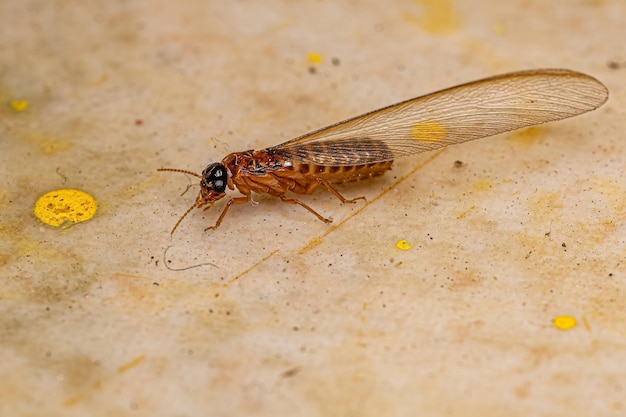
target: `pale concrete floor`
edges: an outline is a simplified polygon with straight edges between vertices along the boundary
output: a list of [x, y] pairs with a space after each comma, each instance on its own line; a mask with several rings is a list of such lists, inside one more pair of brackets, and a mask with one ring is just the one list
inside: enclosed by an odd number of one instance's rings
[[[33, 0], [0, 2], [0, 171], [5, 180], [0, 195], [0, 375], [0, 414], [4, 415], [339, 416], [435, 415], [456, 416], [619, 416], [626, 410], [626, 317], [624, 306], [626, 271], [626, 50], [625, 1], [400, 1], [396, 2], [178, 1], [54, 2]], [[235, 206], [218, 231], [203, 232], [216, 218], [219, 209], [192, 212], [172, 238], [168, 231], [196, 197], [197, 183], [181, 197], [189, 181], [183, 175], [154, 172], [164, 166], [197, 171], [231, 151], [269, 146], [330, 123], [407, 98], [501, 72], [538, 67], [564, 67], [588, 73], [603, 81], [610, 89], [610, 101], [596, 112], [544, 127], [490, 138], [399, 161], [388, 175], [370, 183], [341, 188], [346, 196], [366, 195], [368, 204], [343, 205], [325, 191], [302, 199], [335, 221], [330, 227], [299, 208], [259, 196], [260, 206]], [[77, 188], [94, 195], [100, 208], [94, 220], [63, 230], [46, 226], [33, 216], [32, 207], [39, 195], [59, 188]], [[557, 316], [572, 316], [579, 324], [568, 332], [556, 329], [552, 322]], [[27, 111], [15, 112], [8, 103], [27, 99]], [[403, 238], [413, 246], [404, 252], [395, 246]]]

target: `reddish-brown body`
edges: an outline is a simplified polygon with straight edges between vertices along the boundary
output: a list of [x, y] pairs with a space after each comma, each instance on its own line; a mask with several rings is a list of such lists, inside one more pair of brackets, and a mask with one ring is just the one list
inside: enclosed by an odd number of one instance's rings
[[[324, 217], [300, 200], [286, 197], [287, 193], [302, 194], [311, 194], [319, 185], [323, 185], [343, 203], [352, 203], [365, 198], [361, 196], [353, 199], [345, 199], [332, 185], [362, 180], [382, 175], [391, 168], [393, 160], [351, 165], [325, 165], [301, 162], [282, 155], [274, 148], [260, 150], [230, 153], [219, 163], [209, 165], [201, 175], [186, 170], [170, 169], [159, 169], [163, 171], [183, 172], [201, 178], [199, 193], [195, 203], [183, 215], [172, 230], [172, 234], [187, 214], [194, 208], [210, 208], [214, 202], [223, 198], [227, 187], [232, 190], [236, 189], [245, 196], [229, 199], [215, 225], [206, 229], [215, 229], [220, 225], [231, 205], [247, 203], [256, 204], [251, 194], [267, 194], [280, 198], [283, 202], [302, 206], [322, 221], [330, 223], [330, 219]], [[381, 143], [381, 149], [385, 149]]]
[[[345, 198], [331, 185], [361, 180], [383, 175], [392, 166], [393, 160], [381, 162], [356, 165], [340, 166], [328, 166], [300, 162], [285, 158], [271, 148], [257, 151], [247, 151], [228, 154], [221, 162], [220, 166], [227, 170], [227, 186], [232, 190], [236, 189], [246, 197], [231, 198], [224, 208], [215, 225], [206, 229], [214, 229], [219, 226], [232, 204], [240, 204], [248, 202], [256, 204], [252, 197], [252, 193], [267, 194], [280, 198], [283, 202], [302, 206], [322, 221], [330, 223], [330, 219], [323, 217], [308, 205], [297, 199], [285, 197], [288, 192], [298, 194], [310, 194], [321, 184], [344, 203], [353, 203], [360, 199], [366, 199], [362, 196], [352, 199]], [[201, 189], [195, 204], [183, 216], [172, 232], [189, 211], [196, 207], [201, 207], [207, 204], [211, 204], [225, 196], [224, 192], [215, 192], [213, 183], [205, 178], [211, 176], [206, 169], [202, 176]]]
[[573, 71], [560, 69], [546, 69], [508, 73], [472, 82], [394, 104], [303, 135], [278, 145], [260, 150], [231, 153], [219, 163], [209, 164], [200, 175], [190, 171], [167, 168], [159, 170], [185, 173], [201, 178], [200, 191], [195, 202], [180, 219], [171, 233], [193, 208], [208, 208], [226, 195], [226, 188], [237, 189], [244, 196], [229, 199], [215, 225], [207, 229], [213, 229], [219, 226], [232, 204], [255, 203], [252, 198], [253, 193], [267, 194], [280, 198], [283, 202], [300, 205], [324, 222], [331, 222], [300, 200], [287, 197], [288, 194], [310, 194], [321, 184], [344, 203], [364, 198], [345, 199], [332, 185], [380, 176], [389, 170], [395, 159], [505, 132], [570, 117], [590, 111], [602, 105], [608, 99], [608, 91], [604, 85], [593, 77]]
[[288, 192], [299, 194], [310, 194], [321, 184], [338, 184], [366, 179], [382, 175], [391, 167], [393, 161], [347, 166], [326, 166], [290, 160], [264, 150], [233, 153], [227, 155], [221, 162], [230, 173], [228, 183], [230, 189], [236, 188], [243, 194], [247, 196], [251, 193], [268, 194], [278, 197], [284, 196]]

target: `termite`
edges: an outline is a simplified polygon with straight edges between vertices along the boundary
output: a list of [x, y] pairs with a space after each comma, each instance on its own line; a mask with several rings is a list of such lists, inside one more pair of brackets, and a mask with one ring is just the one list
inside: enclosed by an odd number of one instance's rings
[[172, 235], [184, 218], [195, 208], [208, 208], [226, 195], [226, 188], [238, 190], [243, 196], [229, 199], [216, 222], [205, 230], [216, 229], [221, 224], [232, 204], [255, 203], [252, 193], [273, 195], [286, 203], [300, 205], [326, 224], [332, 222], [299, 199], [288, 197], [286, 193], [311, 194], [319, 185], [323, 186], [343, 203], [353, 203], [366, 197], [346, 199], [333, 185], [380, 176], [390, 169], [394, 159], [544, 123], [564, 119], [599, 108], [608, 99], [608, 90], [600, 81], [588, 75], [565, 69], [540, 69], [503, 74], [464, 84], [394, 104], [314, 131], [269, 148], [230, 153], [218, 163], [210, 163], [201, 174], [182, 169], [162, 168], [157, 170], [185, 173], [200, 178], [200, 190], [195, 202], [180, 218], [172, 230]]

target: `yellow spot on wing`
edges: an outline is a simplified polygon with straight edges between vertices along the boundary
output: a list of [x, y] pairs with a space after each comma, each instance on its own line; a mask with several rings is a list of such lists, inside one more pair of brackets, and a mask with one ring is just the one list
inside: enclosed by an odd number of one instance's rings
[[89, 194], [79, 190], [73, 189], [60, 189], [43, 194], [36, 202], [34, 208], [34, 213], [37, 218], [46, 224], [57, 227], [67, 227], [77, 223], [89, 220], [96, 214], [97, 206], [95, 199]]
[[405, 251], [410, 249], [413, 247], [406, 241], [408, 240], [399, 240], [396, 244], [397, 248]]
[[570, 316], [557, 316], [553, 321], [554, 326], [558, 329], [561, 330], [569, 330], [575, 327], [577, 323], [575, 318]]
[[439, 142], [445, 139], [447, 130], [442, 124], [435, 122], [424, 122], [416, 125], [412, 128], [411, 134], [414, 139], [420, 141], [435, 142]]

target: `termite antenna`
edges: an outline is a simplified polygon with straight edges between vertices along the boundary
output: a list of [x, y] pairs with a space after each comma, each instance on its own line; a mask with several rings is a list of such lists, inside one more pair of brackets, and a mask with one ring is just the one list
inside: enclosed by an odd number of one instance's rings
[[182, 173], [194, 176], [202, 179], [202, 177], [201, 175], [191, 171], [179, 169], [169, 168], [160, 168], [156, 170], [161, 172], [165, 171]]
[[[196, 201], [179, 219], [169, 234], [172, 236], [177, 228], [187, 215], [195, 208], [200, 206], [200, 201]], [[160, 168], [156, 170], [161, 172], [165, 171], [183, 173], [197, 177], [201, 179], [204, 177], [194, 172], [187, 170], [171, 168]]]
[[183, 220], [194, 208], [198, 207], [199, 203], [197, 202], [196, 202], [182, 215], [175, 225], [171, 231], [170, 235], [173, 236], [174, 233], [177, 228]]

